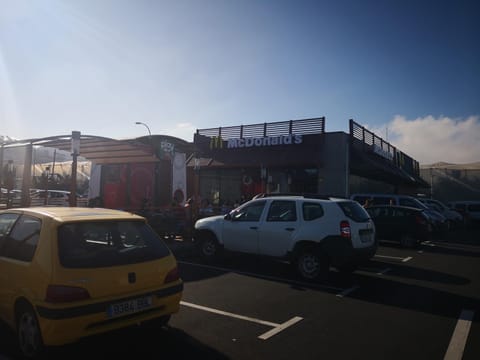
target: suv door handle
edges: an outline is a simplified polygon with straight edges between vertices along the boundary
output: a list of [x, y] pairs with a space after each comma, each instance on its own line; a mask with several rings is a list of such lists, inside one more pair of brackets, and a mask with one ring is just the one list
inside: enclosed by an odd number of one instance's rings
[[296, 229], [294, 228], [285, 228], [286, 231], [293, 231]]
[[258, 230], [258, 227], [256, 226], [251, 226], [250, 229], [254, 230]]

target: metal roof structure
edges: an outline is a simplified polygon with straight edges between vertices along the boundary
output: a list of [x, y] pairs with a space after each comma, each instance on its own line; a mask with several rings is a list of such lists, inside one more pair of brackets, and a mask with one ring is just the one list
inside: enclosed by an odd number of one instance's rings
[[[80, 135], [80, 151], [79, 155], [96, 164], [115, 163], [146, 162], [155, 162], [159, 160], [155, 155], [153, 146], [144, 143], [137, 140], [117, 140], [105, 137], [86, 135]], [[30, 145], [48, 147], [71, 152], [72, 142], [72, 135], [61, 135], [49, 137], [11, 141], [0, 144], [2, 148], [14, 147]]]

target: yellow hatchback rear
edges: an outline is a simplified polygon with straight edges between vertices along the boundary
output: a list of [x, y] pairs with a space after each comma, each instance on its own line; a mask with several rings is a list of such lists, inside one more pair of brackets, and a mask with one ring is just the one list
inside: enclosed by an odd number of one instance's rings
[[150, 320], [165, 324], [173, 313], [178, 312], [183, 288], [183, 284], [179, 276], [176, 260], [166, 245], [146, 223], [143, 218], [129, 213], [106, 209], [44, 207], [38, 208], [8, 210], [0, 212], [0, 312], [0, 317], [16, 330], [20, 347], [24, 356], [33, 357], [39, 354], [45, 345], [60, 345], [75, 341], [83, 337], [120, 328]]

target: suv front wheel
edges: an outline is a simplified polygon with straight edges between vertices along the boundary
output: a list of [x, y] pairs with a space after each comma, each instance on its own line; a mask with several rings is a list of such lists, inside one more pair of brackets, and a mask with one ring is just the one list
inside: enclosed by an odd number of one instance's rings
[[329, 270], [329, 261], [328, 256], [318, 249], [312, 246], [308, 246], [303, 248], [299, 251], [294, 263], [299, 274], [303, 278], [309, 280], [315, 280], [319, 281], [326, 280]]
[[219, 245], [215, 237], [211, 234], [203, 234], [200, 238], [198, 244], [198, 249], [201, 257], [207, 260], [211, 260], [217, 257], [217, 256], [219, 252]]

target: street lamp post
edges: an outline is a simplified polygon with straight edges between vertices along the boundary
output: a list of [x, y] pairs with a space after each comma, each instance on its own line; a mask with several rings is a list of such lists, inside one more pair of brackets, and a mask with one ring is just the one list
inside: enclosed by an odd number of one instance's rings
[[151, 133], [150, 129], [148, 125], [142, 122], [135, 122], [136, 125], [142, 125], [146, 127], [148, 131], [149, 135], [149, 137], [151, 137]]

